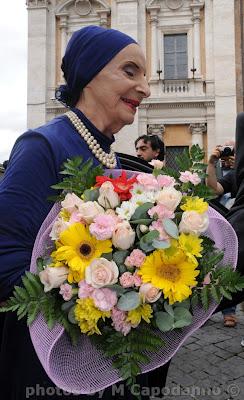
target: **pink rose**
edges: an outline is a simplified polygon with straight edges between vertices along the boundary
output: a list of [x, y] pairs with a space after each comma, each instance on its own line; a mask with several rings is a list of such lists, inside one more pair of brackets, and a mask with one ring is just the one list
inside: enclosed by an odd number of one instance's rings
[[59, 295], [60, 294], [62, 295], [64, 300], [67, 301], [69, 301], [72, 297], [72, 286], [67, 283], [66, 284], [62, 284], [60, 287]]
[[137, 175], [137, 182], [142, 185], [148, 190], [152, 190], [160, 188], [159, 187], [157, 179], [151, 174], [143, 173]]
[[159, 240], [164, 240], [168, 241], [171, 239], [165, 231], [163, 227], [162, 221], [160, 220], [156, 220], [158, 221], [153, 221], [149, 228], [150, 231], [155, 230], [159, 232]]
[[95, 217], [94, 222], [90, 225], [89, 229], [91, 234], [96, 237], [97, 240], [103, 240], [110, 239], [115, 228], [116, 224], [115, 220], [112, 216], [103, 214], [105, 215], [99, 215]]
[[125, 265], [128, 267], [135, 267], [139, 268], [143, 263], [146, 257], [146, 255], [139, 249], [134, 249], [130, 254], [130, 256], [127, 256], [125, 260]]
[[95, 306], [102, 311], [110, 311], [117, 303], [117, 296], [116, 292], [108, 288], [102, 288], [98, 289], [95, 289], [93, 292], [91, 297], [93, 298]]
[[160, 187], [173, 187], [176, 183], [175, 179], [174, 178], [167, 175], [158, 175], [157, 180], [158, 183]]
[[58, 288], [66, 281], [68, 274], [69, 270], [68, 268], [64, 266], [58, 267], [49, 267], [47, 266], [44, 270], [39, 273], [40, 280], [41, 282], [44, 286], [44, 292], [48, 292], [54, 288]]
[[85, 278], [86, 282], [94, 288], [100, 288], [107, 285], [111, 285], [115, 284], [118, 280], [119, 272], [118, 268], [115, 262], [113, 261], [108, 261], [108, 260], [104, 258], [100, 258], [98, 259], [94, 259], [88, 267], [86, 268], [85, 273]]
[[187, 211], [183, 212], [181, 221], [179, 225], [179, 231], [185, 233], [191, 233], [197, 235], [199, 235], [207, 230], [209, 223], [209, 219], [207, 213], [203, 213], [201, 214], [193, 210], [189, 211]]
[[124, 221], [122, 222], [117, 224], [112, 236], [112, 242], [115, 247], [120, 249], [122, 250], [126, 250], [130, 248], [133, 244], [135, 240], [135, 232], [131, 227], [128, 221]]
[[52, 229], [50, 233], [50, 236], [52, 240], [58, 240], [60, 236], [61, 233], [69, 227], [70, 223], [66, 221], [65, 222], [62, 218], [58, 218], [54, 223], [52, 227]]
[[70, 213], [71, 213], [78, 210], [80, 205], [83, 204], [83, 200], [81, 200], [78, 196], [73, 193], [67, 193], [64, 200], [61, 203], [62, 208], [63, 208]]
[[175, 215], [173, 211], [170, 210], [162, 204], [158, 204], [150, 209], [148, 211], [149, 216], [152, 217], [156, 214], [158, 218], [158, 219], [169, 218], [171, 219], [174, 218]]
[[196, 173], [192, 173], [189, 171], [183, 171], [185, 172], [181, 172], [180, 175], [179, 180], [184, 183], [190, 182], [194, 185], [198, 185], [201, 181], [201, 180], [198, 174]]
[[182, 193], [174, 188], [172, 187], [164, 187], [157, 195], [156, 199], [159, 204], [163, 205], [169, 209], [169, 210], [174, 211], [177, 207], [181, 201], [182, 197]]
[[144, 283], [146, 284], [142, 284], [139, 290], [139, 294], [140, 293], [142, 297], [144, 302], [152, 303], [157, 301], [160, 297], [162, 293], [159, 289], [155, 287], [150, 283]]
[[80, 218], [86, 222], [86, 223], [91, 224], [98, 215], [103, 214], [104, 214], [104, 209], [95, 201], [87, 201], [89, 202], [85, 202], [79, 206], [79, 212]]
[[133, 275], [129, 272], [125, 272], [120, 276], [119, 280], [122, 287], [126, 288], [133, 287], [134, 285], [134, 279]]
[[78, 283], [79, 288], [78, 295], [78, 296], [80, 299], [90, 297], [94, 290], [94, 289], [91, 285], [87, 284], [85, 280], [83, 280]]
[[148, 163], [151, 165], [156, 169], [162, 169], [164, 166], [164, 161], [159, 160], [155, 159], [154, 159]]

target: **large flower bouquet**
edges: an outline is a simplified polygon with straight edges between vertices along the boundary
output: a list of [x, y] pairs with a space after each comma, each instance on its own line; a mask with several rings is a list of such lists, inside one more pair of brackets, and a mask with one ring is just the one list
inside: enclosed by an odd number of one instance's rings
[[92, 168], [92, 160], [83, 163], [80, 158], [68, 160], [62, 173], [66, 176], [55, 188], [61, 190], [59, 211], [51, 226], [44, 254], [36, 260], [38, 273], [27, 272], [23, 279], [23, 287], [15, 287], [14, 292], [1, 311], [17, 311], [19, 319], [25, 316], [30, 326], [41, 312], [50, 330], [58, 323], [64, 327], [74, 343], [83, 335], [87, 335], [95, 346], [111, 359], [121, 378], [131, 385], [135, 380], [136, 375], [141, 372], [141, 366], [150, 362], [150, 354], [163, 351], [164, 342], [159, 333], [181, 330], [192, 324], [196, 306], [207, 310], [212, 301], [219, 303], [223, 296], [230, 298], [232, 293], [244, 288], [244, 281], [231, 265], [223, 265], [224, 250], [217, 249], [210, 233], [206, 234], [209, 227], [208, 200], [213, 196], [203, 183], [205, 165], [201, 163], [203, 154], [198, 146], [194, 146], [179, 159], [179, 172], [163, 168], [160, 162], [155, 161], [152, 174], [110, 171], [105, 175], [101, 167]]

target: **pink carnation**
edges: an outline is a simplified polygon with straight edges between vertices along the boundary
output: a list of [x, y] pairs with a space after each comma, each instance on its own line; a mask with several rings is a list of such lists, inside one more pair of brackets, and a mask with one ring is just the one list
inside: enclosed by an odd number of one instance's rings
[[157, 177], [157, 181], [160, 187], [160, 188], [165, 187], [173, 187], [176, 183], [175, 179], [173, 177], [166, 175], [160, 175]]
[[168, 209], [167, 207], [162, 204], [158, 204], [150, 209], [148, 211], [149, 216], [152, 217], [157, 213], [158, 219], [169, 218], [173, 219], [175, 215], [173, 211]]
[[192, 173], [189, 171], [184, 171], [186, 172], [181, 172], [179, 179], [181, 182], [185, 183], [190, 182], [194, 185], [198, 185], [201, 181], [201, 180], [198, 174], [196, 173]]
[[94, 289], [91, 285], [87, 284], [85, 280], [83, 280], [78, 283], [79, 288], [78, 295], [79, 298], [85, 298], [90, 297], [94, 290]]
[[134, 284], [136, 287], [140, 287], [142, 283], [142, 279], [141, 278], [137, 273], [136, 271], [133, 275], [134, 280]]
[[86, 221], [82, 218], [80, 213], [78, 212], [80, 211], [73, 211], [70, 216], [69, 223], [75, 223], [79, 222], [84, 224], [85, 222]]
[[106, 288], [99, 288], [94, 290], [91, 296], [93, 298], [95, 306], [101, 310], [102, 311], [110, 311], [117, 303], [117, 296], [116, 292], [110, 289]]
[[125, 265], [128, 267], [135, 267], [139, 268], [143, 263], [145, 259], [146, 255], [140, 250], [138, 249], [134, 249], [130, 254], [125, 260]]
[[127, 315], [124, 311], [118, 310], [116, 307], [112, 309], [111, 318], [113, 322], [112, 325], [116, 331], [123, 333], [124, 337], [125, 336], [130, 332], [131, 328], [131, 324], [128, 322], [126, 322]]
[[114, 217], [110, 215], [106, 215], [104, 214], [102, 215], [98, 215], [98, 216], [94, 218], [94, 222], [90, 225], [89, 229], [91, 234], [96, 237], [97, 240], [103, 240], [110, 239], [116, 226], [116, 223]]
[[120, 283], [122, 287], [127, 288], [134, 286], [134, 279], [133, 275], [129, 272], [124, 272], [119, 279]]
[[142, 185], [145, 186], [146, 189], [149, 190], [159, 189], [158, 181], [157, 180], [152, 174], [142, 173], [138, 175], [137, 176], [137, 182]]
[[72, 297], [72, 286], [66, 283], [67, 284], [62, 284], [60, 287], [59, 295], [60, 294], [62, 295], [64, 300], [67, 301], [69, 301]]
[[157, 230], [159, 233], [159, 240], [164, 240], [168, 241], [170, 238], [166, 232], [165, 231], [163, 227], [161, 219], [156, 221], [152, 221], [154, 222], [150, 225], [149, 230]]

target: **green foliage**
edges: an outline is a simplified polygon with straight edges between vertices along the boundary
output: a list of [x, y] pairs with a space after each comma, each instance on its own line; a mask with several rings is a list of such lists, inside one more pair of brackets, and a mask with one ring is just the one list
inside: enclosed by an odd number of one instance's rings
[[124, 311], [128, 311], [136, 309], [140, 304], [141, 302], [140, 294], [138, 292], [132, 291], [128, 291], [122, 295], [118, 301], [117, 306], [118, 309]]
[[149, 202], [147, 202], [138, 207], [137, 208], [131, 218], [131, 220], [130, 222], [143, 219], [149, 219], [149, 215], [148, 215], [147, 211], [154, 206], [154, 204]]
[[84, 192], [84, 191], [93, 187], [96, 182], [96, 176], [103, 175], [103, 169], [100, 165], [95, 167], [91, 158], [83, 163], [82, 157], [75, 157], [64, 162], [64, 169], [59, 173], [65, 176], [61, 182], [52, 186], [52, 188], [63, 191], [65, 195], [68, 192], [72, 192], [80, 197]]
[[115, 332], [112, 327], [105, 327], [101, 335], [95, 335], [91, 336], [91, 340], [103, 351], [106, 356], [113, 359], [113, 365], [119, 372], [122, 379], [126, 381], [126, 384], [130, 387], [136, 383], [136, 377], [141, 371], [140, 364], [148, 363], [150, 360], [149, 356], [146, 352], [157, 352], [165, 344], [162, 339], [157, 336], [153, 331], [144, 325], [140, 324], [140, 328], [132, 329], [129, 334], [125, 336], [119, 332]]
[[5, 303], [3, 307], [0, 308], [0, 312], [17, 312], [18, 320], [22, 319], [23, 317], [27, 317], [27, 323], [28, 327], [36, 318], [41, 311], [50, 330], [55, 326], [56, 322], [61, 323], [70, 337], [73, 344], [77, 342], [80, 332], [78, 328], [70, 323], [67, 319], [66, 313], [62, 308], [62, 298], [57, 296], [56, 291], [45, 293], [43, 289], [43, 286], [38, 275], [33, 274], [27, 271], [23, 277], [22, 276], [23, 287], [15, 286], [13, 294]]
[[155, 318], [156, 326], [163, 332], [174, 330], [172, 329], [182, 328], [191, 324], [192, 320], [192, 315], [189, 310], [189, 302], [185, 302], [175, 303], [174, 307], [166, 302], [164, 302], [164, 307], [165, 311], [160, 311], [155, 313]]

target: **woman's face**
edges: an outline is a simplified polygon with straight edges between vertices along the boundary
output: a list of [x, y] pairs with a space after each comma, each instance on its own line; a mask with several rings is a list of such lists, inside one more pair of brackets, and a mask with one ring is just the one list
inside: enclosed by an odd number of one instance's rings
[[133, 123], [136, 111], [142, 100], [150, 95], [150, 91], [146, 77], [146, 63], [145, 58], [141, 49], [137, 44], [130, 44], [119, 52], [93, 79], [86, 87], [83, 91], [77, 107], [82, 109], [87, 116], [95, 125], [99, 129], [105, 134], [110, 135], [119, 131], [125, 125]]

